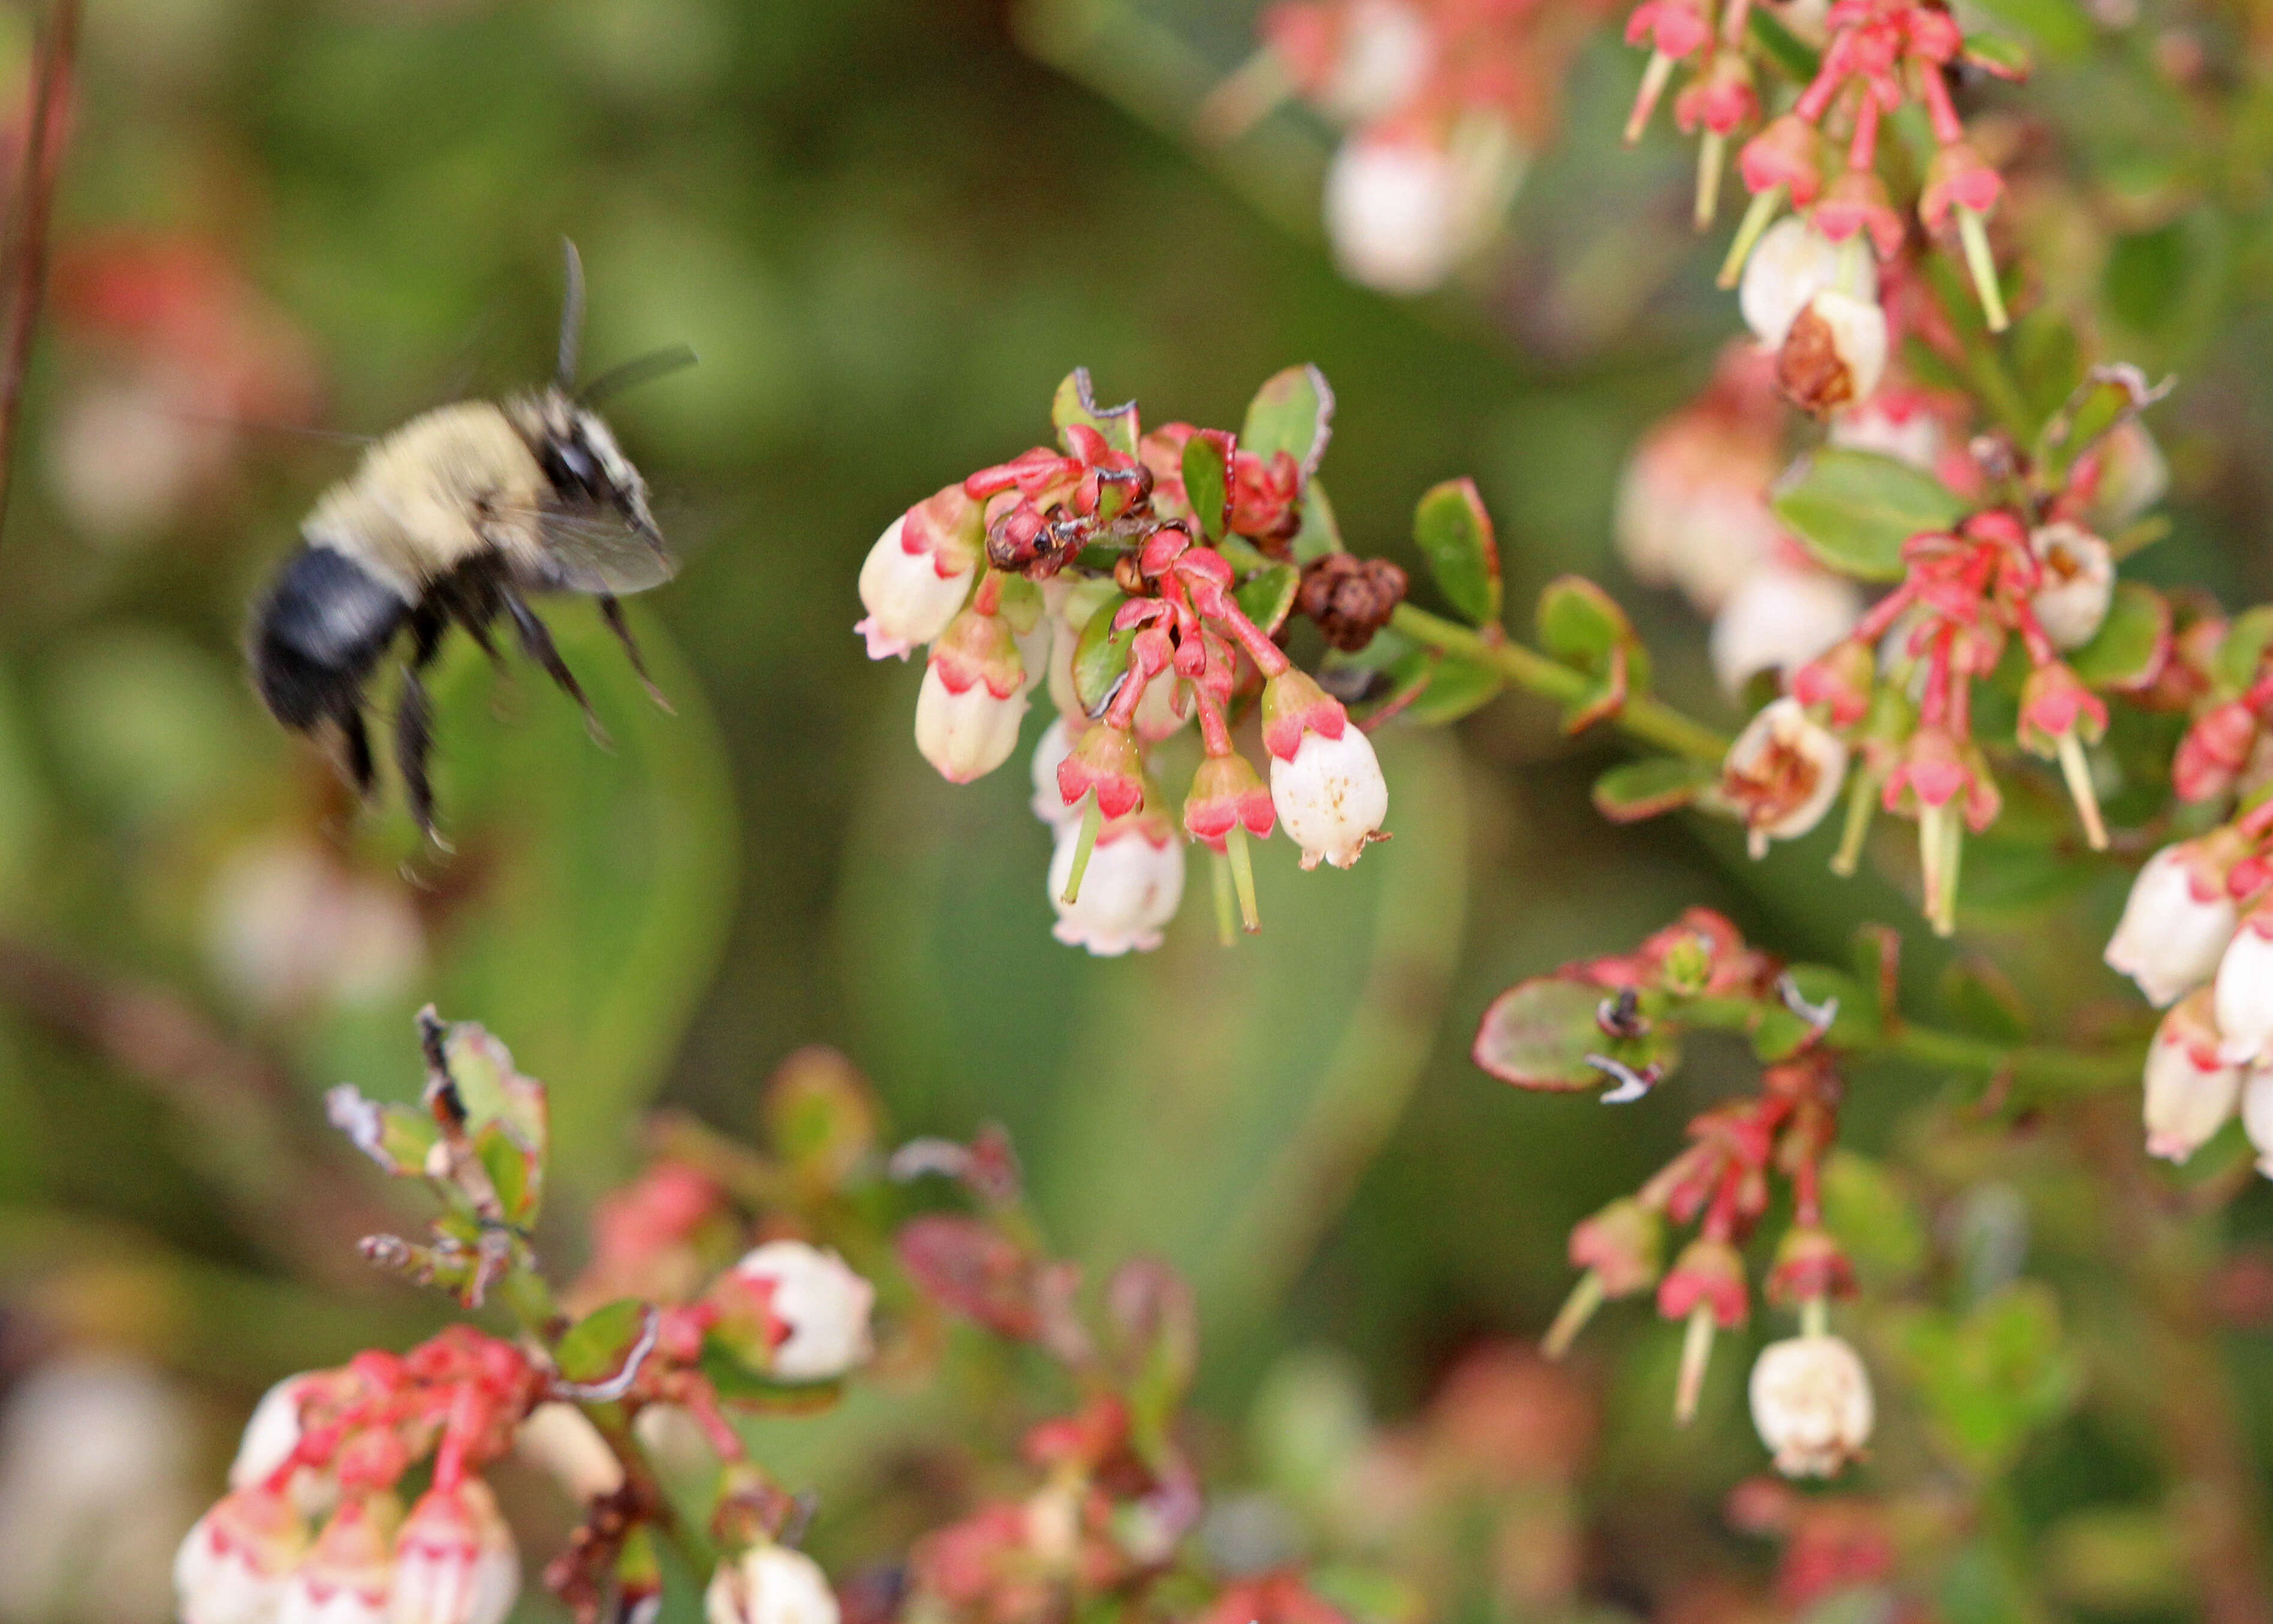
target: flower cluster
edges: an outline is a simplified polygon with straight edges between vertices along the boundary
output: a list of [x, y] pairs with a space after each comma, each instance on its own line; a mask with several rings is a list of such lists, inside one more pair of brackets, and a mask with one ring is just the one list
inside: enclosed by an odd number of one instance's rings
[[[1743, 0], [1642, 0], [1628, 19], [1627, 40], [1651, 51], [1625, 133], [1637, 139], [1680, 64], [1690, 64], [1691, 78], [1674, 102], [1677, 121], [1684, 132], [1702, 132], [1695, 213], [1700, 230], [1714, 218], [1729, 139], [1764, 117], [1755, 64], [1774, 64], [1796, 79], [1797, 97], [1744, 143], [1737, 167], [1752, 201], [1722, 272], [1729, 286], [1750, 257], [1772, 246], [1763, 234], [1787, 205], [1803, 211], [1809, 234], [1834, 249], [1857, 244], [1841, 297], [1867, 299], [1871, 252], [1887, 261], [1902, 252], [1909, 229], [1880, 169], [1881, 137], [1888, 120], [1912, 104], [1921, 110], [1933, 145], [1913, 212], [1927, 234], [1959, 242], [1992, 331], [2008, 324], [1985, 223], [2004, 190], [2003, 179], [1970, 142], [1952, 96], [1948, 72], [1958, 63], [1995, 76], [2018, 78], [2026, 61], [2008, 42], [1988, 35], [1966, 35], [1947, 9], [1921, 0], [1835, 0], [1823, 22], [1819, 49]], [[1810, 312], [1805, 344], [1820, 349], [1840, 342], [1842, 323], [1864, 325], [1866, 316], [1836, 303]]]
[[[929, 647], [914, 726], [919, 749], [951, 782], [967, 782], [999, 768], [1016, 747], [1029, 692], [1043, 685], [1059, 715], [1035, 749], [1036, 812], [1057, 834], [1048, 881], [1061, 939], [1103, 955], [1154, 947], [1182, 898], [1186, 838], [1216, 855], [1218, 909], [1228, 941], [1231, 898], [1247, 930], [1258, 928], [1248, 846], [1282, 823], [1309, 868], [1323, 861], [1347, 868], [1383, 832], [1388, 790], [1371, 745], [1341, 704], [1294, 663], [1278, 641], [1296, 613], [1312, 618], [1337, 649], [1362, 648], [1403, 597], [1402, 571], [1343, 553], [1314, 476], [1330, 432], [1332, 396], [1315, 368], [1294, 368], [1266, 383], [1239, 435], [1177, 423], [1144, 433], [1132, 405], [1100, 411], [1081, 372], [1057, 395], [1058, 448], [1037, 447], [920, 502], [883, 532], [861, 570], [862, 633], [873, 658]], [[1177, 814], [1157, 781], [1195, 718], [1201, 749]], [[1234, 742], [1234, 731], [1252, 716], [1271, 768], [1269, 787]]]
[[[1479, 1064], [1519, 1086], [1560, 1090], [1615, 1081], [1606, 1102], [1642, 1098], [1675, 1061], [1677, 1032], [1707, 1010], [1740, 1009], [1769, 1062], [1758, 1094], [1714, 1106], [1688, 1124], [1689, 1145], [1631, 1196], [1615, 1200], [1572, 1229], [1569, 1256], [1583, 1273], [1542, 1345], [1558, 1357], [1602, 1302], [1653, 1289], [1659, 1315], [1685, 1327], [1674, 1415], [1684, 1425], [1694, 1417], [1716, 1333], [1743, 1327], [1751, 1317], [1751, 1289], [1741, 1247], [1769, 1212], [1777, 1180], [1789, 1184], [1792, 1214], [1764, 1287], [1767, 1302], [1798, 1313], [1804, 1334], [1766, 1349], [1751, 1380], [1753, 1417], [1780, 1470], [1791, 1476], [1830, 1476], [1860, 1451], [1873, 1424], [1870, 1382], [1857, 1355], [1827, 1329], [1828, 1302], [1855, 1291], [1853, 1267], [1824, 1223], [1821, 1165], [1836, 1141], [1842, 1079], [1827, 1036], [1837, 1004], [1811, 1005], [1773, 960], [1748, 947], [1725, 918], [1695, 908], [1632, 953], [1579, 964], [1512, 989], [1487, 1012], [1474, 1048]], [[1693, 1237], [1665, 1267], [1669, 1226], [1696, 1226]]]
[[1418, 295], [1440, 286], [1496, 232], [1536, 152], [1552, 132], [1566, 63], [1593, 25], [1592, 6], [1564, 6], [1542, 0], [1282, 0], [1262, 14], [1263, 53], [1219, 86], [1201, 115], [1203, 135], [1220, 142], [1242, 132], [1290, 89], [1345, 132], [1327, 172], [1324, 216], [1338, 261], [1351, 279], [1391, 294]]
[[[546, 1466], [583, 1507], [586, 1518], [545, 1580], [583, 1622], [634, 1611], [659, 1592], [656, 1540], [673, 1515], [639, 1441], [661, 1432], [692, 1432], [719, 1465], [711, 1532], [728, 1554], [710, 1585], [710, 1615], [723, 1624], [835, 1624], [836, 1604], [816, 1567], [781, 1542], [797, 1507], [751, 1459], [729, 1410], [781, 1400], [814, 1404], [870, 1357], [874, 1288], [833, 1252], [775, 1229], [753, 1247], [724, 1180], [687, 1161], [664, 1158], [599, 1209], [593, 1262], [556, 1305], [528, 1250], [547, 1165], [546, 1094], [481, 1027], [442, 1023], [427, 1011], [419, 1023], [429, 1076], [423, 1108], [377, 1105], [345, 1085], [331, 1099], [334, 1119], [390, 1174], [427, 1181], [446, 1207], [428, 1243], [378, 1236], [364, 1250], [379, 1266], [449, 1289], [470, 1305], [495, 1294], [521, 1313], [529, 1336], [514, 1343], [458, 1326], [402, 1355], [366, 1350], [341, 1368], [292, 1376], [266, 1396], [249, 1422], [225, 1497], [199, 1521], [181, 1548], [175, 1579], [186, 1624], [499, 1624], [519, 1592], [521, 1560], [482, 1472], [511, 1448]], [[846, 1165], [822, 1130], [865, 1122], [865, 1105], [830, 1068], [789, 1069], [773, 1096], [807, 1118], [806, 1161]], [[404, 1512], [400, 1490], [413, 1469], [430, 1461], [429, 1486]], [[804, 1169], [791, 1164], [772, 1180], [795, 1186]]]

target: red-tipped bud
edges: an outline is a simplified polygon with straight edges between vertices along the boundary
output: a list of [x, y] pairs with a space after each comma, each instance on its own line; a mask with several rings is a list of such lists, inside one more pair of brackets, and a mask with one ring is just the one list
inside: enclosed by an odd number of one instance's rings
[[1068, 806], [1077, 805], [1089, 792], [1095, 790], [1100, 812], [1106, 819], [1125, 816], [1144, 806], [1144, 797], [1142, 761], [1132, 730], [1099, 721], [1090, 723], [1058, 768], [1059, 791]]
[[1569, 1240], [1569, 1257], [1572, 1266], [1594, 1271], [1603, 1297], [1616, 1298], [1637, 1293], [1656, 1283], [1662, 1267], [1664, 1226], [1662, 1214], [1630, 1197], [1615, 1200], [1574, 1227]]
[[2247, 763], [2258, 735], [2259, 719], [2250, 707], [2238, 699], [2214, 705], [2194, 720], [2174, 755], [2172, 771], [2174, 788], [2180, 800], [2195, 803], [2213, 800], [2231, 790]]
[[1953, 208], [1962, 208], [1977, 216], [1987, 215], [1999, 200], [2005, 185], [2000, 176], [1969, 143], [1958, 142], [1941, 147], [1928, 165], [1927, 178], [1919, 203], [1920, 217], [1929, 230], [1939, 232], [1949, 224]]
[[1684, 1320], [1700, 1305], [1709, 1310], [1713, 1321], [1723, 1331], [1744, 1326], [1749, 1317], [1748, 1287], [1742, 1258], [1734, 1246], [1726, 1242], [1699, 1237], [1685, 1247], [1658, 1288], [1657, 1306], [1662, 1318]]
[[1868, 712], [1877, 674], [1877, 661], [1870, 646], [1857, 640], [1842, 642], [1819, 658], [1800, 667], [1789, 679], [1791, 695], [1808, 707], [1827, 706], [1834, 726], [1846, 728], [1858, 724]]
[[1739, 158], [1739, 169], [1748, 191], [1756, 194], [1783, 187], [1795, 207], [1804, 208], [1814, 201], [1822, 188], [1821, 143], [1815, 127], [1789, 112], [1775, 119], [1744, 145]]
[[1222, 853], [1233, 827], [1243, 826], [1257, 838], [1268, 838], [1275, 824], [1276, 814], [1271, 796], [1253, 766], [1242, 756], [1234, 754], [1204, 758], [1194, 777], [1183, 808], [1183, 825], [1188, 835]]
[[1780, 1307], [1789, 1307], [1812, 1300], [1854, 1296], [1857, 1287], [1852, 1265], [1844, 1251], [1827, 1230], [1816, 1226], [1795, 1225], [1782, 1238], [1764, 1289], [1767, 1301]]
[[1886, 184], [1874, 170], [1849, 169], [1843, 170], [1814, 207], [1812, 218], [1815, 228], [1834, 243], [1842, 243], [1860, 230], [1866, 233], [1879, 259], [1890, 259], [1899, 252], [1905, 232], [1903, 221], [1893, 206]]

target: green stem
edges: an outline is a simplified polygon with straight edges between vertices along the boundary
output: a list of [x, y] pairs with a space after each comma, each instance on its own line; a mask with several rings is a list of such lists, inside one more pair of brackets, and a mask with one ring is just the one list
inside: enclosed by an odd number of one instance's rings
[[[2039, 1094], [2079, 1094], [2138, 1082], [2143, 1060], [2134, 1048], [2090, 1051], [2045, 1044], [2009, 1044], [1902, 1020], [1880, 1033], [1876, 1041], [1862, 1047], [1865, 1052], [1920, 1064], [1985, 1075], [2005, 1074]], [[1740, 997], [1707, 997], [1681, 1001], [1673, 1017], [1683, 1023], [1734, 1032], [1746, 1032], [1769, 1005]]]
[[[1506, 637], [1497, 630], [1480, 632], [1407, 604], [1399, 605], [1391, 620], [1392, 628], [1418, 643], [1494, 667], [1512, 686], [1568, 706], [1593, 696], [1593, 682], [1584, 673]], [[1622, 730], [1639, 740], [1697, 760], [1717, 763], [1725, 756], [1730, 741], [1716, 731], [1647, 695], [1629, 698], [1612, 718]]]

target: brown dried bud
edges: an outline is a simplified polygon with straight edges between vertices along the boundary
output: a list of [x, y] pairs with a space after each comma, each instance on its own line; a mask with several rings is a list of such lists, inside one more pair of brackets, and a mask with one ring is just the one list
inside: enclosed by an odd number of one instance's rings
[[1789, 401], [1821, 417], [1846, 404], [1867, 399], [1877, 388], [1885, 371], [1888, 333], [1883, 312], [1876, 304], [1827, 289], [1817, 293], [1794, 320], [1777, 354], [1777, 382]]
[[1388, 620], [1406, 594], [1408, 580], [1403, 568], [1384, 559], [1362, 559], [1339, 552], [1328, 553], [1305, 565], [1296, 599], [1296, 610], [1315, 620], [1330, 645], [1350, 653], [1362, 650]]

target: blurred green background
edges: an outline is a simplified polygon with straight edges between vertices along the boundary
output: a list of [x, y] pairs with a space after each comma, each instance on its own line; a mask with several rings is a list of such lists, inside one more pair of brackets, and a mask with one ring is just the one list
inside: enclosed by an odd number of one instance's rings
[[[1461, 1351], [1490, 1336], [1535, 1335], [1567, 1287], [1566, 1229], [1675, 1149], [1689, 1113], [1749, 1078], [1743, 1056], [1706, 1049], [1663, 1094], [1631, 1110], [1511, 1093], [1467, 1063], [1475, 1017], [1515, 977], [1627, 945], [1692, 902], [1723, 907], [1781, 951], [1838, 959], [1855, 921], [1913, 915], [1894, 881], [1830, 884], [1816, 840], [1754, 869], [1718, 829], [1602, 826], [1586, 799], [1614, 743], [1560, 739], [1546, 709], [1511, 697], [1446, 733], [1385, 732], [1395, 839], [1351, 872], [1299, 876], [1284, 841], [1262, 863], [1263, 936], [1222, 951], [1198, 897], [1154, 956], [1095, 961], [1054, 943], [1023, 761], [965, 790], [932, 776], [910, 738], [919, 668], [860, 658], [853, 578], [873, 538], [911, 501], [1046, 437], [1050, 389], [1076, 364], [1157, 421], [1231, 423], [1269, 372], [1316, 361], [1340, 397], [1326, 474], [1350, 545], [1408, 560], [1411, 504], [1434, 481], [1473, 473], [1499, 524], [1513, 605], [1564, 569], [1601, 575], [1632, 602], [1674, 694], [1725, 723], [1693, 623], [1670, 597], [1633, 593], [1606, 560], [1612, 485], [1635, 435], [1696, 388], [1734, 320], [1683, 227], [1687, 156], [1669, 137], [1629, 153], [1613, 140], [1634, 67], [1604, 36], [1579, 62], [1564, 142], [1540, 163], [1482, 293], [1399, 305], [1339, 282], [1310, 222], [1320, 145], [1292, 135], [1219, 167], [1022, 49], [1003, 9], [978, 0], [124, 1], [94, 5], [61, 211], [54, 334], [41, 351], [0, 602], [0, 1273], [7, 1368], [20, 1376], [67, 1347], [124, 1348], [193, 1383], [205, 1485], [231, 1421], [268, 1379], [430, 1324], [433, 1307], [364, 1279], [347, 1247], [369, 1190], [309, 1127], [317, 1093], [342, 1078], [394, 1098], [416, 1092], [412, 1010], [486, 1021], [552, 1089], [566, 1189], [554, 1255], [577, 1257], [576, 1212], [636, 1162], [635, 1113], [662, 1101], [741, 1130], [767, 1071], [800, 1043], [837, 1043], [870, 1073], [902, 1133], [1009, 1125], [1059, 1242], [1085, 1259], [1159, 1251], [1192, 1272], [1205, 1312], [1204, 1408], [1230, 1429], [1290, 1349], [1347, 1349], [1382, 1413], [1409, 1412]], [[581, 605], [550, 615], [617, 743], [604, 754], [548, 684], [457, 648], [444, 669], [439, 793], [454, 855], [422, 852], [398, 810], [356, 813], [320, 763], [259, 711], [236, 652], [247, 604], [354, 445], [237, 425], [271, 418], [369, 434], [461, 392], [503, 390], [548, 369], [564, 233], [589, 267], [590, 367], [683, 340], [703, 359], [611, 410], [686, 566], [636, 612], [676, 716], [653, 711]], [[2239, 315], [2188, 411], [2227, 425], [2206, 448], [2167, 429], [2190, 503], [2146, 573], [2236, 590], [2262, 581], [2265, 467], [2242, 453], [2267, 408], [2250, 196], [2155, 222], [2150, 270]], [[1623, 1573], [1647, 1575], [1717, 1529], [1719, 1496], [1757, 1461], [1729, 1354], [1693, 1437], [1662, 1425], [1675, 1334], [1635, 1311], [1608, 1314], [1584, 1369], [1622, 1395], [1595, 1496]], [[2082, 869], [2058, 929], [1989, 937], [2013, 979], [2063, 1008], [2119, 993], [2089, 956], [2123, 891], [2115, 868]], [[2146, 362], [2193, 359], [2208, 325], [2149, 292], [2112, 336]], [[1208, 72], [1233, 65], [1252, 26], [1248, 4], [1159, 8]], [[1853, 1104], [1858, 1142], [1881, 1148], [1932, 1080], [1885, 1076]], [[2145, 1446], [2089, 1432], [2059, 1481], [2121, 1483]], [[20, 80], [22, 19], [0, 66]]]

